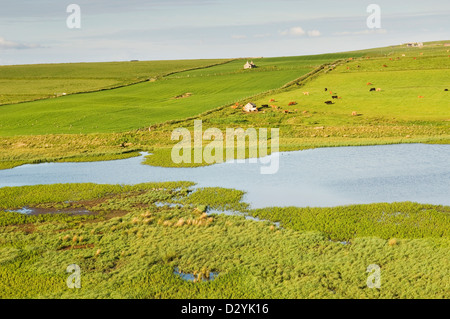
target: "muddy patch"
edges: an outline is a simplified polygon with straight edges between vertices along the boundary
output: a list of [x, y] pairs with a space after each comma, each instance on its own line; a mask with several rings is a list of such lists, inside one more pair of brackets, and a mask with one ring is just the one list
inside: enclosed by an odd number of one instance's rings
[[191, 94], [193, 93], [185, 93], [181, 95], [179, 95], [173, 98], [174, 99], [180, 99], [187, 98], [193, 95]]

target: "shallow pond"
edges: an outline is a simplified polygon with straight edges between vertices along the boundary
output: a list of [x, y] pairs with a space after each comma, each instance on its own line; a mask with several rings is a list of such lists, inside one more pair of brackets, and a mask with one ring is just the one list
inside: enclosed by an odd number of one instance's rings
[[240, 189], [247, 192], [245, 199], [254, 208], [273, 206], [308, 206], [321, 207], [354, 204], [407, 201], [435, 204], [450, 205], [450, 145], [402, 144], [378, 146], [326, 148], [280, 153], [280, 167], [278, 173], [271, 175], [260, 175], [260, 164], [242, 163], [224, 163], [206, 167], [192, 168], [161, 168], [141, 164], [144, 156], [129, 159], [101, 162], [75, 163], [49, 163], [33, 165], [25, 165], [11, 169], [0, 171], [0, 187], [62, 183], [134, 184], [148, 182], [171, 181], [190, 181], [198, 183], [199, 187], [219, 187]]

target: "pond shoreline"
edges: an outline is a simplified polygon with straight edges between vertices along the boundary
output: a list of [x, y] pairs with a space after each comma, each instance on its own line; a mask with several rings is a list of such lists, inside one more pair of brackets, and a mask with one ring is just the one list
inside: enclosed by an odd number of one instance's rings
[[193, 168], [163, 168], [141, 164], [147, 153], [143, 153], [138, 157], [111, 161], [78, 163], [50, 163], [26, 165], [7, 170], [0, 171], [0, 187], [8, 187], [45, 184], [87, 183], [132, 185], [149, 182], [190, 181], [198, 184], [194, 187], [218, 187], [236, 189], [246, 192], [244, 199], [252, 208], [275, 207], [330, 207], [357, 204], [367, 204], [381, 202], [416, 202], [439, 205], [450, 205], [448, 194], [450, 187], [450, 168], [448, 164], [450, 145], [412, 144], [397, 144], [357, 147], [332, 147], [311, 149], [302, 151], [280, 152], [280, 171], [273, 175], [260, 175], [260, 165], [248, 163], [223, 163], [210, 166]]

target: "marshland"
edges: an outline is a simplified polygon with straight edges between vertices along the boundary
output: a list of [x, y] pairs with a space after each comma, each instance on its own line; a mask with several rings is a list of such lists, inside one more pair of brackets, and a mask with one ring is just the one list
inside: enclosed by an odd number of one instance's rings
[[[421, 48], [395, 47], [312, 56], [253, 59], [258, 68], [243, 70], [244, 59], [0, 66], [0, 137], [0, 298], [449, 298], [449, 249], [450, 209], [447, 202], [450, 185], [448, 158], [450, 106], [447, 88], [450, 58], [443, 42], [428, 42]], [[193, 132], [194, 119], [202, 120], [204, 128], [280, 128], [281, 175], [264, 179], [254, 173], [256, 167], [225, 163], [206, 167], [206, 163], [174, 164], [170, 156], [175, 142], [170, 137], [175, 128], [184, 127]], [[382, 289], [367, 288], [367, 266], [377, 264], [382, 270]], [[68, 289], [66, 267], [72, 264], [80, 265], [82, 289]], [[241, 108], [252, 101], [259, 111], [246, 114]], [[196, 281], [184, 280], [179, 274], [197, 275]], [[151, 153], [143, 160], [141, 152]], [[220, 213], [233, 210], [237, 215]]]

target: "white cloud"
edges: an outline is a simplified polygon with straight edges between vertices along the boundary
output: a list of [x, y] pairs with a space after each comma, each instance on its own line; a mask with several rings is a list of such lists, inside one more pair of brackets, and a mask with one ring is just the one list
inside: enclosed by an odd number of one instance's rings
[[305, 31], [300, 27], [295, 27], [290, 29], [290, 33], [291, 35], [300, 36], [305, 34]]
[[319, 37], [321, 35], [320, 31], [316, 30], [312, 30], [307, 32], [308, 34], [308, 36], [313, 37]]
[[10, 41], [7, 40], [2, 37], [0, 37], [0, 50], [15, 49], [29, 49], [42, 47], [40, 45], [34, 44], [26, 44]]
[[302, 36], [306, 34], [306, 32], [302, 29], [304, 28], [298, 27], [294, 27], [287, 30], [286, 30], [279, 33], [283, 36], [289, 35], [292, 36]]

